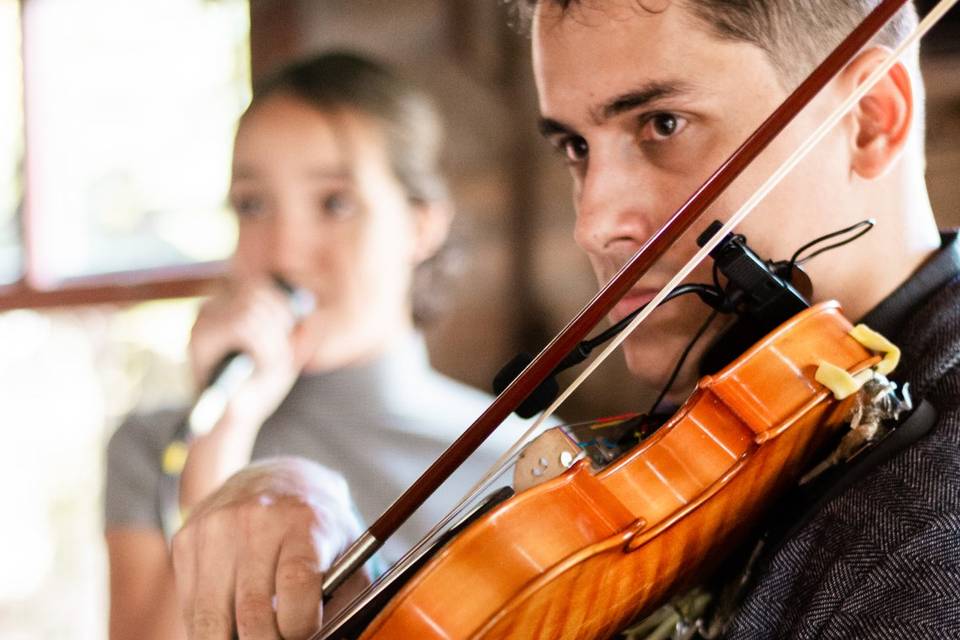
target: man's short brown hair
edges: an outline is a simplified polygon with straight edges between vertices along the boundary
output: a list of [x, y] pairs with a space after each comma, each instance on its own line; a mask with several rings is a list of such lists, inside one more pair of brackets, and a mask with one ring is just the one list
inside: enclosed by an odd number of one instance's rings
[[[784, 85], [791, 88], [802, 80], [881, 0], [672, 0], [683, 5], [720, 38], [751, 43], [765, 51], [781, 75]], [[917, 23], [917, 14], [912, 2], [908, 2], [875, 38], [877, 44], [894, 47], [906, 37]], [[522, 22], [528, 25], [529, 17], [538, 4], [551, 4], [565, 11], [574, 11], [578, 6], [600, 7], [604, 0], [515, 0]], [[647, 0], [631, 0], [642, 10], [653, 12], [662, 10], [663, 2], [652, 3]]]

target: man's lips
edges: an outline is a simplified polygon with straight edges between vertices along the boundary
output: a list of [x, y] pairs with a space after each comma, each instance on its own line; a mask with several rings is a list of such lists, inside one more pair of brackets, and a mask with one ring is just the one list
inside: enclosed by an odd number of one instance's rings
[[646, 288], [640, 289], [631, 289], [615, 306], [609, 315], [613, 323], [618, 322], [636, 310], [650, 302], [660, 289]]

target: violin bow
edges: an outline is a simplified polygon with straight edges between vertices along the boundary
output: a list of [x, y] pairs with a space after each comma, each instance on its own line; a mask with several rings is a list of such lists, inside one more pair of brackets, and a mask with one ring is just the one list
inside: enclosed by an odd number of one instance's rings
[[[341, 555], [324, 576], [323, 592], [328, 595], [376, 552], [385, 542], [526, 398], [609, 312], [618, 301], [703, 214], [707, 209], [815, 96], [852, 60], [908, 0], [883, 0], [865, 18], [752, 134], [642, 246], [620, 270], [439, 458]], [[527, 432], [532, 433], [543, 421], [663, 300], [709, 253], [720, 240], [750, 212], [817, 143], [896, 63], [901, 54], [915, 44], [959, 0], [941, 0], [918, 26], [858, 88], [725, 224], [607, 347]], [[315, 634], [310, 640], [328, 638], [347, 614]]]

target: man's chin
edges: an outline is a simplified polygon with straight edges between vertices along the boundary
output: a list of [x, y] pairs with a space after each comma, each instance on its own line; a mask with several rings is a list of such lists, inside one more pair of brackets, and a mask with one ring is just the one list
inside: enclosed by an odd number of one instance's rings
[[672, 370], [673, 364], [665, 365], [666, 360], [658, 356], [653, 356], [647, 351], [639, 351], [635, 349], [627, 349], [624, 354], [627, 367], [633, 377], [646, 387], [659, 391], [666, 382]]
[[[667, 383], [676, 365], [676, 358], [658, 353], [659, 350], [630, 348], [625, 351], [625, 359], [627, 367], [631, 374], [635, 378], [643, 385], [655, 393], [659, 393]], [[697, 376], [692, 372], [688, 361], [672, 385], [665, 397], [678, 405], [693, 391], [697, 381]]]

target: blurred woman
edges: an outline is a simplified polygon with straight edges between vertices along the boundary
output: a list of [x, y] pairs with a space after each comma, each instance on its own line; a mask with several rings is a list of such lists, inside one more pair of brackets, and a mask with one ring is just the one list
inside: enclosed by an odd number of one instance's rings
[[[434, 111], [424, 96], [380, 65], [352, 54], [326, 54], [287, 68], [257, 89], [236, 133], [230, 200], [238, 218], [239, 235], [226, 286], [202, 306], [191, 336], [190, 354], [196, 382], [203, 383], [226, 354], [238, 350], [252, 355], [257, 367], [210, 433], [192, 442], [180, 485], [180, 506], [189, 509], [252, 459], [286, 454], [307, 457], [343, 475], [363, 519], [374, 520], [488, 404], [489, 397], [432, 371], [416, 326], [432, 313], [430, 296], [441, 286], [437, 278], [451, 218], [444, 182], [436, 166], [441, 132]], [[166, 539], [161, 532], [158, 499], [161, 453], [185, 414], [180, 410], [129, 419], [110, 440], [105, 519], [111, 574], [111, 638], [182, 637]], [[487, 453], [456, 475], [386, 551], [394, 556], [426, 530], [494, 458]], [[276, 278], [313, 293], [316, 309], [298, 324]]]

